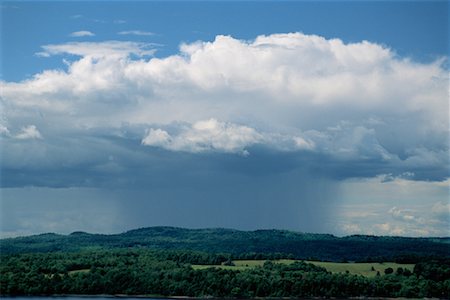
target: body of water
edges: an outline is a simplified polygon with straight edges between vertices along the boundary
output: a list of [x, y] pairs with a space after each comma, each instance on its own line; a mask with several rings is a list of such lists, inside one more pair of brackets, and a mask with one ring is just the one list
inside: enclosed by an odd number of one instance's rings
[[[109, 300], [113, 299], [128, 300], [144, 299], [149, 300], [167, 300], [167, 298], [150, 297], [140, 296], [134, 296], [136, 297], [128, 296], [115, 296], [113, 295], [109, 296], [105, 295], [93, 296], [86, 296], [81, 295], [77, 296], [19, 296], [15, 297], [7, 296], [8, 297], [0, 296], [1, 300], [34, 300], [32, 299], [39, 300]], [[177, 297], [179, 298], [188, 299], [183, 297]]]

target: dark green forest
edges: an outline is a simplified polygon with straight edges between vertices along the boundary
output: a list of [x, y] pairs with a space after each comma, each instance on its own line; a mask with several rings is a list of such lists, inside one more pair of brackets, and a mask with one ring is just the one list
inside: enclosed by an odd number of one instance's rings
[[[163, 296], [218, 297], [253, 298], [258, 297], [352, 297], [366, 296], [381, 297], [429, 297], [450, 298], [450, 258], [449, 239], [355, 236], [340, 238], [329, 235], [307, 234], [275, 230], [253, 231], [249, 232], [223, 229], [190, 230], [166, 227], [156, 227], [136, 230], [117, 235], [98, 235], [79, 232], [68, 235], [49, 234], [1, 240], [0, 269], [0, 295], [53, 295], [84, 294], [89, 295], [108, 294]], [[415, 263], [414, 270], [386, 269], [375, 277], [367, 277], [345, 273], [331, 273], [319, 266], [301, 260], [312, 259], [327, 261], [345, 261], [349, 260], [371, 262], [395, 261], [401, 263]], [[227, 269], [219, 266], [230, 264], [237, 259], [252, 259], [267, 260], [263, 265], [244, 269]], [[281, 258], [300, 259], [292, 264], [276, 263], [275, 259]], [[211, 265], [210, 268], [194, 269], [191, 265]]]
[[416, 264], [413, 272], [403, 272], [400, 268], [373, 278], [348, 274], [331, 274], [323, 268], [300, 261], [289, 265], [272, 263], [269, 259], [263, 266], [245, 270], [229, 270], [213, 267], [201, 270], [194, 270], [190, 264], [218, 264], [229, 259], [226, 255], [187, 251], [169, 251], [138, 249], [123, 249], [119, 250], [101, 250], [66, 253], [62, 252], [56, 253], [14, 254], [2, 255], [0, 288], [2, 295], [44, 295], [67, 294], [121, 294], [134, 295], [212, 297], [307, 297], [315, 296], [336, 297], [364, 296], [387, 297], [436, 297], [445, 298], [450, 295], [450, 259], [431, 260]]
[[359, 235], [340, 237], [327, 234], [319, 234], [301, 233], [284, 230], [269, 230], [241, 231], [229, 229], [189, 229], [169, 227], [151, 227], [133, 230], [120, 234], [106, 235], [75, 232], [69, 235], [46, 234], [1, 240], [0, 246], [1, 252], [5, 254], [22, 253], [54, 252], [58, 251], [71, 252], [91, 249], [145, 248], [167, 250], [186, 250], [201, 251], [211, 253], [228, 253], [237, 258], [253, 258], [260, 259], [268, 255], [278, 254], [282, 257], [328, 261], [394, 261], [400, 257], [410, 257], [411, 262], [416, 262], [416, 257], [431, 256], [448, 256], [450, 252], [450, 238], [422, 238], [386, 237]]

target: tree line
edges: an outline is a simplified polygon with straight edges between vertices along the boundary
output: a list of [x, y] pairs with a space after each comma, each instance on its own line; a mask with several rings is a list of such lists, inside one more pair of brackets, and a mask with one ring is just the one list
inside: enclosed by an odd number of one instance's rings
[[[232, 270], [214, 267], [198, 270], [192, 269], [192, 264], [220, 265], [234, 257], [230, 254], [215, 254], [197, 251], [133, 249], [104, 250], [25, 254], [2, 254], [0, 264], [0, 295], [106, 294], [148, 295], [206, 297], [237, 297], [242, 298], [265, 297], [312, 297], [316, 296], [335, 297], [356, 297], [360, 296], [383, 297], [431, 297], [448, 298], [450, 294], [450, 258], [429, 258], [416, 264], [412, 273], [402, 270], [389, 270], [373, 278], [349, 274], [333, 274], [321, 267], [301, 261], [288, 265], [266, 261], [263, 266], [241, 270]], [[275, 253], [271, 256], [281, 258]]]

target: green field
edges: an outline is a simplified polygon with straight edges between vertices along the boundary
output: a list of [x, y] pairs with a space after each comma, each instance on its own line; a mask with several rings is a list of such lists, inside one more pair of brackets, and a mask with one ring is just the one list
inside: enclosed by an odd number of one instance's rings
[[79, 273], [89, 273], [90, 271], [90, 269], [80, 269], [78, 270], [73, 270], [68, 272], [69, 275], [73, 275]]
[[[328, 262], [308, 261], [304, 261], [323, 267], [333, 273], [347, 273], [358, 275], [362, 275], [368, 277], [375, 277], [378, 270], [381, 275], [384, 275], [384, 270], [390, 267], [395, 271], [400, 267], [404, 269], [408, 269], [412, 272], [414, 268], [414, 264], [400, 264], [391, 262], [377, 263], [340, 263]], [[215, 265], [191, 265], [195, 269], [205, 269], [214, 267], [231, 270], [243, 270], [263, 266], [266, 260], [233, 260], [234, 266]], [[289, 264], [295, 262], [296, 260], [283, 259], [281, 260], [275, 260], [272, 262], [276, 263]]]
[[[381, 275], [384, 275], [384, 270], [390, 267], [395, 271], [400, 267], [404, 269], [408, 269], [412, 272], [414, 268], [414, 264], [400, 264], [391, 262], [377, 263], [341, 263], [327, 262], [323, 262], [307, 261], [309, 262], [322, 267], [326, 268], [329, 272], [336, 273], [344, 273], [347, 271], [351, 274], [362, 275], [368, 277], [372, 277], [376, 276], [378, 270]], [[373, 266], [374, 270], [371, 270]]]

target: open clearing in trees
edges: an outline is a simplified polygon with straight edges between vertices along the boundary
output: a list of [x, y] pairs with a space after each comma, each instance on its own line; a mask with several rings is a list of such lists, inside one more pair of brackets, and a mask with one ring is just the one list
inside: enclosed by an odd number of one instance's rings
[[[378, 271], [383, 276], [385, 269], [392, 268], [395, 272], [398, 268], [407, 269], [412, 272], [414, 268], [415, 264], [400, 264], [391, 262], [375, 263], [356, 263], [352, 262], [344, 263], [329, 262], [309, 261], [305, 261], [325, 268], [328, 271], [334, 273], [347, 273], [358, 275], [362, 275], [368, 277], [372, 277], [376, 276]], [[250, 268], [254, 268], [263, 265], [267, 260], [233, 260], [233, 265], [191, 265], [195, 269], [204, 269], [214, 267], [233, 270], [244, 270]], [[271, 261], [274, 263], [290, 264], [300, 260], [281, 259]]]

